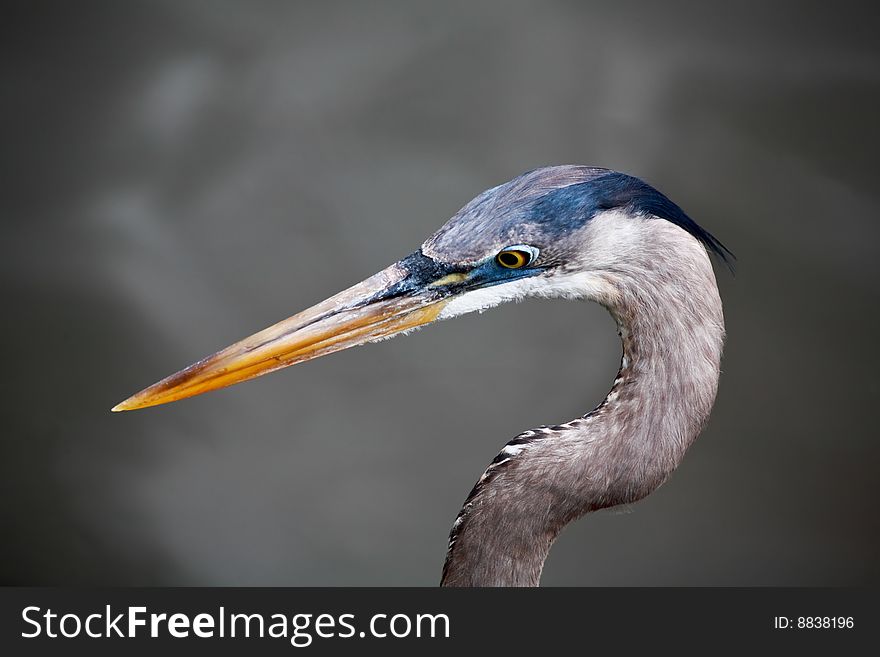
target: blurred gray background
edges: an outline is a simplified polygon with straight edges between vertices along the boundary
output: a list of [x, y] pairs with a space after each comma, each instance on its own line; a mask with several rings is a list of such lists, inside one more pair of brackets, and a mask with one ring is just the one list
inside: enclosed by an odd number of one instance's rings
[[314, 303], [407, 254], [471, 197], [528, 169], [557, 162], [602, 165], [639, 175], [666, 192], [740, 257], [736, 278], [717, 266], [729, 331], [720, 395], [709, 426], [667, 485], [638, 505], [585, 518], [566, 529], [551, 553], [542, 583], [549, 585], [875, 585], [880, 582], [878, 501], [878, 257], [880, 50], [871, 14], [847, 3], [409, 2], [175, 2], [4, 2], [0, 11], [2, 62], [2, 441], [0, 445], [0, 582], [24, 584], [432, 585], [438, 583], [449, 528], [468, 490], [503, 444], [521, 430], [582, 415], [603, 398], [617, 369], [620, 349], [611, 318], [596, 304], [534, 301], [433, 326], [411, 336], [334, 355], [203, 397], [140, 412], [110, 414], [112, 404], [184, 365]]

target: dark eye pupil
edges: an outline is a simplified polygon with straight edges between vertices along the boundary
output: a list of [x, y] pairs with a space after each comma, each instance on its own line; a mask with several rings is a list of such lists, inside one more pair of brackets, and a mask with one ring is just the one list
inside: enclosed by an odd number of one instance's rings
[[514, 252], [502, 252], [498, 257], [500, 263], [508, 267], [517, 267], [522, 265], [525, 261], [524, 257]]

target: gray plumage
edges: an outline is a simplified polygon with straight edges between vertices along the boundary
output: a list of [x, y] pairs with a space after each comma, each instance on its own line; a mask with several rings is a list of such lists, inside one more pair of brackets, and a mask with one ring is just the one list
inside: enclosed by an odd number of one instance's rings
[[[707, 420], [716, 395], [724, 334], [722, 306], [707, 249], [695, 236], [663, 218], [619, 208], [604, 210], [560, 233], [547, 234], [546, 224], [525, 222], [531, 204], [558, 186], [576, 184], [582, 171], [588, 180], [596, 179], [596, 169], [565, 168], [541, 179], [536, 185], [519, 184], [492, 199], [472, 202], [422, 248], [439, 259], [460, 257], [459, 244], [467, 244], [465, 257], [476, 258], [511, 242], [544, 244], [541, 255], [560, 263], [548, 274], [545, 289], [554, 290], [553, 278], [573, 277], [587, 271], [579, 287], [562, 285], [551, 296], [581, 296], [606, 306], [618, 324], [623, 350], [620, 370], [607, 397], [595, 410], [566, 424], [527, 431], [508, 443], [471, 492], [452, 529], [442, 580], [444, 586], [536, 586], [552, 542], [566, 524], [591, 511], [639, 500], [662, 484], [679, 463]], [[496, 233], [491, 202], [517, 209]]]
[[548, 549], [564, 525], [590, 511], [639, 500], [664, 482], [705, 424], [716, 395], [724, 331], [722, 308], [708, 251], [730, 263], [731, 253], [668, 198], [639, 179], [601, 168], [560, 166], [534, 170], [478, 196], [453, 217], [416, 252], [347, 290], [168, 376], [117, 405], [113, 411], [133, 410], [186, 398], [349, 347], [386, 338], [433, 322], [530, 296], [593, 300], [607, 307], [617, 322], [624, 347], [620, 371], [606, 399], [594, 411], [565, 424], [525, 432], [508, 443], [475, 485], [453, 526], [441, 583], [448, 586], [537, 586]]

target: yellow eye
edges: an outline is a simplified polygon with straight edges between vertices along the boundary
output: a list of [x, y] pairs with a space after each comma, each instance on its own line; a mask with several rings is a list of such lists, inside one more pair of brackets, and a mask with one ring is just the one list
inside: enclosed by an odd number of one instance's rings
[[496, 262], [502, 267], [510, 269], [517, 269], [529, 264], [532, 259], [532, 254], [525, 251], [509, 249], [499, 252], [496, 258]]

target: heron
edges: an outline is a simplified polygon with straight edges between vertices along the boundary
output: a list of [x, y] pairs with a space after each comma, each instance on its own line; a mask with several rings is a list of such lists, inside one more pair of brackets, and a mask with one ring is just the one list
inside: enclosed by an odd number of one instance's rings
[[492, 460], [467, 497], [451, 529], [441, 586], [538, 586], [548, 552], [563, 527], [587, 513], [643, 499], [668, 479], [706, 423], [717, 394], [725, 330], [722, 305], [710, 254], [732, 267], [734, 255], [665, 195], [637, 177], [604, 168], [564, 165], [535, 169], [476, 196], [423, 243], [418, 250], [372, 276], [310, 308], [238, 342], [140, 391], [112, 409], [124, 411], [167, 403], [238, 383], [300, 362], [413, 330], [430, 323], [530, 297], [592, 300], [604, 306], [615, 320], [623, 348], [619, 370], [606, 397], [593, 410], [568, 422], [528, 430], [511, 439]]

